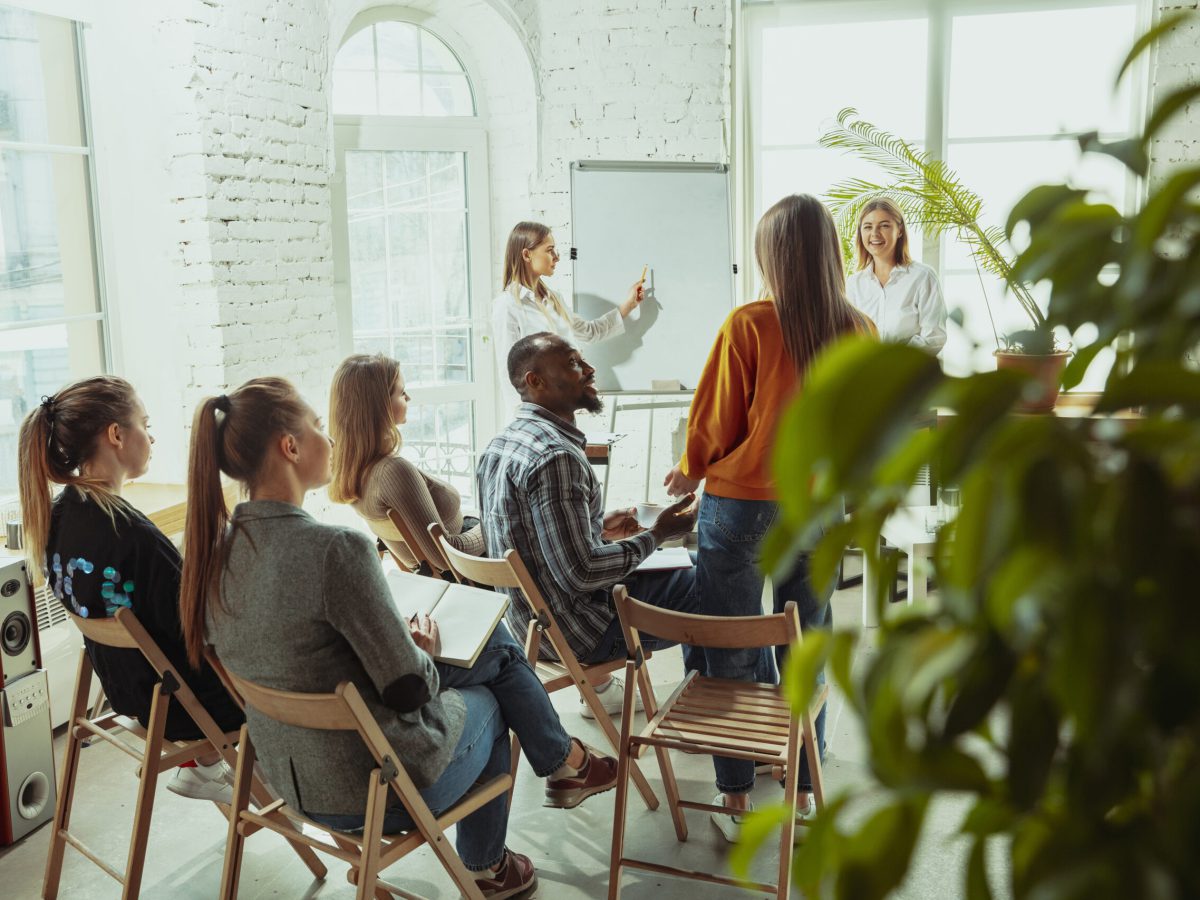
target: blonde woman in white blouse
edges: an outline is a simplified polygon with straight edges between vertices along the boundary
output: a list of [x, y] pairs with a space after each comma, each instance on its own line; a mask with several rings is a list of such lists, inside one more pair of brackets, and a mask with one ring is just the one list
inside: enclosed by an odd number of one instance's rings
[[902, 213], [893, 202], [885, 198], [878, 198], [866, 204], [859, 215], [855, 238], [859, 269], [847, 280], [847, 298], [875, 323], [881, 340], [911, 344], [936, 355], [946, 343], [946, 311], [940, 284], [935, 273], [930, 267], [911, 259], [908, 248], [908, 235]]
[[507, 359], [510, 349], [521, 337], [540, 332], [550, 332], [559, 335], [572, 344], [595, 343], [624, 333], [624, 320], [643, 300], [643, 278], [636, 281], [620, 306], [595, 319], [587, 320], [568, 309], [558, 294], [548, 287], [541, 279], [553, 275], [559, 258], [553, 235], [547, 226], [533, 222], [519, 222], [513, 229], [508, 240], [505, 255], [503, 290], [492, 303], [492, 331], [500, 384], [512, 407], [519, 403], [519, 398], [508, 380]]

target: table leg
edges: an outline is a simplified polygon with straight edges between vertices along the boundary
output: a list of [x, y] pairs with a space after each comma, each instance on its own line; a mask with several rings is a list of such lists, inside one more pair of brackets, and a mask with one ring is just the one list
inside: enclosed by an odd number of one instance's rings
[[908, 560], [908, 593], [907, 602], [910, 607], [916, 602], [924, 603], [927, 595], [927, 577], [929, 557], [927, 549], [910, 546], [907, 548]]
[[877, 565], [868, 559], [868, 554], [864, 553], [862, 587], [862, 619], [864, 628], [877, 628], [879, 624], [874, 602], [875, 591], [878, 584], [879, 576]]

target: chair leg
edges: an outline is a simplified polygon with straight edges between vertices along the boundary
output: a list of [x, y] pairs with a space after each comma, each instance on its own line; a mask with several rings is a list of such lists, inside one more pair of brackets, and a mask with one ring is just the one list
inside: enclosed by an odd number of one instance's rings
[[816, 811], [824, 810], [825, 801], [823, 778], [823, 771], [817, 739], [814, 717], [811, 710], [807, 710], [801, 717], [804, 741], [804, 751], [807, 755]]
[[387, 803], [388, 784], [381, 770], [375, 769], [371, 776], [371, 789], [368, 794], [364, 825], [362, 852], [360, 858], [357, 883], [356, 900], [369, 900], [376, 895], [376, 884], [378, 877], [381, 852], [382, 829]]
[[[289, 839], [284, 835], [285, 839], [317, 880], [324, 880], [328, 872], [327, 868], [313, 849], [307, 845], [300, 842]], [[272, 802], [274, 798], [256, 775], [252, 773], [250, 797], [258, 807], [262, 807]], [[289, 821], [289, 826], [294, 828]], [[237, 764], [235, 760], [235, 772]]]
[[220, 896], [221, 900], [236, 900], [238, 893], [245, 838], [239, 831], [240, 816], [249, 806], [256, 755], [253, 745], [249, 739], [247, 726], [243, 725], [240, 732], [238, 757], [236, 765], [232, 804], [229, 817], [229, 824], [222, 876]]
[[777, 900], [787, 900], [790, 894], [791, 861], [795, 834], [795, 818], [798, 793], [798, 773], [800, 754], [800, 741], [797, 724], [793, 718], [790, 730], [784, 788], [784, 806], [786, 813], [781, 831], [778, 868]]
[[[331, 833], [330, 836], [336, 845], [341, 849], [350, 853], [357, 854], [361, 854], [361, 849], [352, 842], [344, 838], [340, 837], [335, 833]], [[400, 895], [394, 894], [381, 886], [377, 880], [377, 884], [374, 893], [375, 900], [394, 900], [394, 897]], [[356, 876], [351, 878], [351, 882], [357, 884], [357, 875], [352, 869], [348, 875], [353, 874]]]
[[171, 696], [160, 682], [155, 689], [152, 700], [139, 782], [139, 788], [133, 823], [133, 831], [126, 865], [124, 887], [122, 893], [123, 900], [130, 900], [139, 896], [153, 810], [153, 805], [159, 771], [156, 761], [161, 758], [164, 742], [164, 733]]
[[[617, 750], [618, 770], [610, 862], [608, 900], [618, 900], [620, 893], [624, 836], [626, 822], [630, 772], [632, 761], [632, 752], [629, 745], [631, 717], [626, 717], [622, 724], [622, 730]], [[626, 689], [631, 690], [628, 684]]]
[[92, 677], [92, 667], [86, 650], [81, 650], [71, 714], [68, 725], [67, 740], [59, 782], [58, 803], [53, 821], [53, 828], [43, 884], [42, 897], [49, 900], [57, 897], [66, 844], [65, 836], [68, 832], [83, 738], [75, 736], [75, 723], [87, 713], [88, 693]]
[[[596, 721], [604, 731], [612, 748], [620, 755], [619, 734], [610, 716], [601, 703], [595, 690], [585, 677], [577, 677], [576, 684], [586, 703], [593, 712]], [[637, 788], [648, 808], [655, 811], [658, 807], [659, 801], [637, 763], [631, 761], [631, 775]]]
[[512, 804], [515, 793], [515, 786], [519, 765], [521, 744], [517, 735], [513, 732], [511, 744], [511, 769], [510, 773], [512, 780], [512, 784], [508, 793], [507, 805], [511, 809]]

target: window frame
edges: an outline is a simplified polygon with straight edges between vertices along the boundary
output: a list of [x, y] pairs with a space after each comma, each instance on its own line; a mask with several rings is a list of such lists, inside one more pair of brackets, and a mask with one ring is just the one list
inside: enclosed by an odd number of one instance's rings
[[[83, 142], [79, 145], [15, 140], [0, 140], [0, 151], [82, 157], [84, 162], [86, 221], [90, 239], [91, 273], [97, 309], [92, 312], [0, 323], [0, 332], [10, 333], [50, 326], [67, 326], [67, 353], [71, 353], [70, 326], [96, 322], [100, 374], [113, 372], [114, 355], [109, 302], [105, 275], [102, 221], [97, 198], [99, 194], [86, 54], [87, 29], [91, 20], [86, 9], [71, 3], [22, 2], [18, 0], [0, 0], [0, 5], [31, 14], [67, 20], [71, 26], [77, 95], [79, 99], [80, 135]], [[16, 494], [0, 494], [0, 505], [5, 506], [15, 502]]]
[[[749, 62], [736, 74], [740, 80], [739, 105], [743, 111], [739, 125], [744, 131], [744, 165], [739, 177], [742, 187], [742, 219], [751, 227], [742, 229], [743, 243], [741, 250], [744, 259], [753, 261], [753, 227], [760, 204], [761, 186], [760, 158], [763, 92], [757, 88], [754, 62], [762, 57], [762, 32], [769, 26], [899, 20], [919, 16], [928, 18], [929, 25], [925, 64], [927, 75], [923, 147], [936, 159], [947, 159], [950, 146], [1017, 141], [1072, 140], [1071, 134], [1026, 135], [1018, 136], [1001, 135], [948, 139], [949, 75], [952, 43], [950, 26], [954, 17], [1112, 6], [1135, 5], [1139, 29], [1149, 26], [1153, 11], [1149, 0], [766, 0], [741, 0], [740, 58]], [[1149, 84], [1147, 64], [1143, 57], [1132, 71], [1130, 121], [1126, 132], [1101, 132], [1101, 139], [1117, 139], [1136, 134], [1147, 113]], [[940, 278], [964, 270], [944, 268], [943, 240], [924, 237], [922, 261], [933, 268]], [[1123, 200], [1126, 209], [1134, 209], [1144, 196], [1145, 182], [1128, 172]], [[743, 279], [743, 302], [758, 296], [755, 278]], [[795, 149], [818, 149], [819, 143], [786, 145]]]
[[384, 21], [404, 22], [426, 30], [445, 44], [461, 63], [472, 94], [475, 111], [474, 116], [414, 116], [333, 114], [334, 177], [332, 181], [332, 232], [334, 252], [334, 292], [340, 351], [343, 357], [354, 352], [353, 312], [350, 281], [349, 224], [347, 212], [345, 154], [347, 150], [462, 152], [466, 157], [465, 181], [472, 367], [472, 379], [466, 383], [419, 387], [419, 402], [424, 406], [466, 401], [473, 403], [471, 469], [481, 449], [479, 443], [496, 432], [500, 424], [495, 402], [495, 366], [490, 338], [490, 310], [492, 297], [491, 230], [491, 206], [486, 113], [473, 59], [462, 49], [467, 44], [431, 16], [400, 7], [376, 7], [362, 12], [351, 21], [338, 45], [338, 51], [356, 32]]

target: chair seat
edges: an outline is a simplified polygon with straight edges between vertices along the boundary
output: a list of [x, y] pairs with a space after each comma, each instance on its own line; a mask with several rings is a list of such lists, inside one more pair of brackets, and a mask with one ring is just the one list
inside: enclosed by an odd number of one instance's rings
[[698, 676], [691, 678], [665, 703], [642, 732], [630, 738], [634, 744], [665, 747], [695, 754], [728, 756], [779, 765], [786, 763], [791, 717], [790, 705], [777, 686]]

